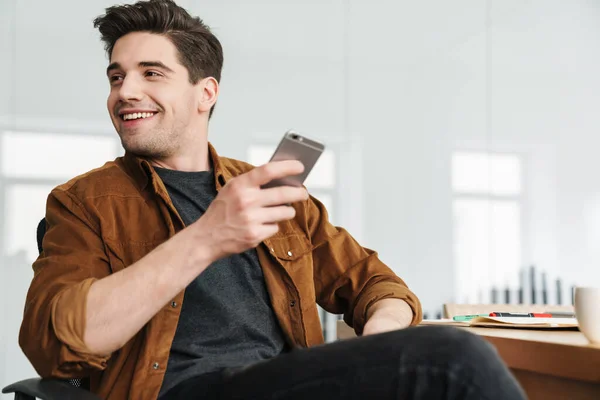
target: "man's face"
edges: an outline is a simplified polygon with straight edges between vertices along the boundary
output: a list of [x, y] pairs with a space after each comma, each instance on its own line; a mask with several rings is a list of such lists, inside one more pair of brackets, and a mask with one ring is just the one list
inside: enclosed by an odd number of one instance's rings
[[107, 102], [108, 110], [114, 126], [120, 136], [123, 147], [129, 152], [143, 156], [161, 158], [175, 155], [185, 144], [186, 139], [192, 134], [193, 128], [199, 117], [197, 105], [199, 93], [197, 86], [190, 84], [187, 69], [178, 61], [176, 48], [167, 37], [145, 32], [134, 32], [124, 36], [115, 43], [107, 73], [111, 88]]

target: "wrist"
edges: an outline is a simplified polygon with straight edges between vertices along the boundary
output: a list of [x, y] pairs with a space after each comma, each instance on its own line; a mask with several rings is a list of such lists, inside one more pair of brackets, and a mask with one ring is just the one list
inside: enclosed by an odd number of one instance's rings
[[407, 302], [401, 299], [392, 298], [382, 299], [371, 305], [367, 311], [367, 322], [372, 318], [384, 318], [396, 321], [400, 324], [405, 327], [409, 326], [412, 322], [414, 315], [412, 309]]
[[195, 223], [182, 230], [178, 235], [181, 242], [182, 253], [184, 254], [185, 264], [188, 268], [197, 269], [201, 272], [214, 262], [220, 258], [218, 251], [218, 247], [214, 241], [213, 235], [208, 231]]

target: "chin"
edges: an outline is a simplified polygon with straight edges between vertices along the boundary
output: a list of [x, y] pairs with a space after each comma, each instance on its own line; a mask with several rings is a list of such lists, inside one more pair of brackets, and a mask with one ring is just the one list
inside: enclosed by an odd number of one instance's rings
[[127, 152], [142, 156], [152, 155], [153, 151], [152, 146], [148, 146], [148, 144], [130, 137], [126, 138], [122, 137], [121, 142], [123, 147]]
[[171, 152], [170, 149], [165, 146], [158, 143], [154, 143], [146, 141], [137, 140], [133, 140], [132, 141], [130, 137], [127, 141], [122, 139], [122, 145], [124, 149], [128, 152], [142, 157], [157, 158], [161, 158], [169, 156]]

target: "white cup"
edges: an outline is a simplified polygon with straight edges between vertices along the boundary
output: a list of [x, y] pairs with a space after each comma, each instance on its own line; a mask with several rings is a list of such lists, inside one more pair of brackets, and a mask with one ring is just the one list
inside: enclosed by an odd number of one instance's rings
[[575, 287], [575, 311], [579, 326], [579, 330], [583, 333], [590, 342], [596, 344], [600, 344], [600, 288], [584, 287]]

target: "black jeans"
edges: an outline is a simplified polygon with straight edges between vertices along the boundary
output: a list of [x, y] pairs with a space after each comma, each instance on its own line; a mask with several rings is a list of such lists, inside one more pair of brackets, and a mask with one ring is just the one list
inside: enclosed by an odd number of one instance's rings
[[305, 349], [300, 349], [242, 369], [229, 369], [193, 378], [183, 382], [168, 393], [166, 399], [279, 399], [283, 400], [390, 399], [474, 399], [481, 400], [504, 399], [525, 399], [522, 390], [491, 345], [481, 338], [464, 330], [450, 327], [414, 327], [403, 330], [346, 340]]

